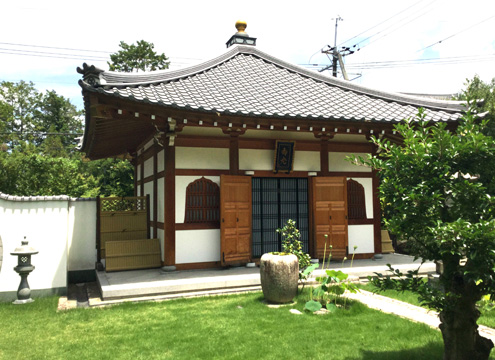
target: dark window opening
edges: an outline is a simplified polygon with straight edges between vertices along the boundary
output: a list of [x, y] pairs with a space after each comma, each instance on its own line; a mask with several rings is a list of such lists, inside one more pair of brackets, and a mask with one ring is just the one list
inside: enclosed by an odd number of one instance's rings
[[347, 191], [348, 213], [348, 219], [366, 219], [365, 195], [364, 188], [361, 184], [354, 180], [350, 179], [351, 180], [347, 180]]
[[196, 180], [188, 185], [186, 191], [186, 198], [185, 223], [219, 223], [219, 211], [220, 195], [219, 186], [215, 183], [203, 177], [197, 180]]

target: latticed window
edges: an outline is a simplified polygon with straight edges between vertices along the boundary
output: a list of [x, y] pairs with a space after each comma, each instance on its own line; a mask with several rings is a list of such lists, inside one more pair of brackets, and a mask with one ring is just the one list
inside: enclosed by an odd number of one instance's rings
[[347, 191], [348, 213], [348, 219], [366, 219], [365, 195], [364, 188], [361, 184], [354, 180], [350, 179], [351, 180], [347, 180]]
[[186, 202], [185, 223], [204, 223], [219, 222], [219, 205], [220, 199], [219, 190], [219, 186], [215, 183], [203, 177], [189, 184], [186, 190]]

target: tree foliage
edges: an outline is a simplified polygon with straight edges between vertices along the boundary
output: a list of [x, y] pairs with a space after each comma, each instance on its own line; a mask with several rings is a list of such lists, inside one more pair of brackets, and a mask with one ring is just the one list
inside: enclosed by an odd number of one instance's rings
[[133, 196], [133, 167], [129, 162], [116, 159], [107, 159], [90, 162], [86, 161], [83, 154], [77, 151], [76, 146], [83, 131], [83, 114], [67, 99], [52, 91], [41, 93], [35, 89], [34, 84], [21, 81], [20, 83], [0, 82], [0, 192], [12, 195], [26, 196], [45, 195], [67, 195], [75, 197], [111, 196]]
[[[385, 210], [385, 225], [393, 233], [408, 240], [411, 253], [424, 260], [443, 261], [444, 271], [440, 278], [440, 287], [434, 287], [422, 281], [418, 281], [410, 274], [398, 280], [387, 278], [378, 279], [374, 281], [380, 288], [393, 287], [400, 290], [408, 289], [418, 293], [422, 302], [440, 312], [441, 326], [445, 347], [445, 359], [486, 359], [493, 345], [491, 341], [478, 335], [476, 322], [479, 316], [476, 304], [486, 293], [495, 298], [495, 235], [494, 198], [486, 190], [494, 182], [492, 173], [486, 165], [495, 162], [495, 143], [493, 138], [483, 133], [488, 120], [477, 120], [472, 107], [460, 123], [456, 132], [448, 131], [445, 123], [431, 124], [424, 120], [423, 112], [419, 113], [418, 118], [396, 125], [395, 129], [403, 138], [403, 144], [398, 145], [383, 139], [373, 138], [373, 142], [378, 148], [379, 157], [354, 160], [379, 171], [381, 203]], [[403, 275], [397, 271], [393, 275]]]
[[107, 62], [111, 71], [133, 72], [141, 70], [142, 71], [150, 71], [167, 69], [169, 65], [168, 59], [163, 52], [161, 55], [154, 51], [154, 43], [149, 43], [143, 40], [141, 40], [136, 42], [136, 44], [128, 44], [123, 41], [121, 41], [119, 45], [121, 49], [117, 52], [110, 55], [111, 62]]

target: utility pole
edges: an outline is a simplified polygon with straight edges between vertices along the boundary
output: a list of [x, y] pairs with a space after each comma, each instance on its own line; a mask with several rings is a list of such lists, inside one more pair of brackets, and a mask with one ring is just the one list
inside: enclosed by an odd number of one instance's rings
[[337, 40], [337, 35], [338, 21], [343, 21], [339, 14], [335, 20], [335, 33], [334, 38], [333, 57], [332, 61], [333, 67], [332, 65], [333, 70], [332, 72], [334, 77], [337, 77], [337, 63], [338, 59]]
[[337, 47], [337, 35], [338, 21], [344, 21], [339, 15], [335, 20], [335, 29], [334, 42], [334, 46], [327, 45], [327, 49], [322, 50], [320, 51], [328, 56], [331, 54], [332, 58], [332, 64], [324, 67], [323, 69], [319, 70], [319, 72], [322, 72], [331, 68], [332, 68], [332, 75], [337, 78], [337, 64], [339, 63], [342, 72], [345, 80], [349, 80], [344, 66], [343, 57], [349, 55], [353, 54], [355, 52], [348, 47], [342, 47], [340, 52]]

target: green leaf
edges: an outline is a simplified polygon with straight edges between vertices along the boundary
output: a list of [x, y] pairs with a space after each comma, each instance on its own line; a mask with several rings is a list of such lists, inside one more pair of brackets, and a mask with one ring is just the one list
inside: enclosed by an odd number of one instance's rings
[[305, 310], [312, 311], [310, 312], [315, 312], [321, 309], [322, 307], [321, 303], [317, 301], [311, 300], [307, 302], [306, 302], [305, 306]]

